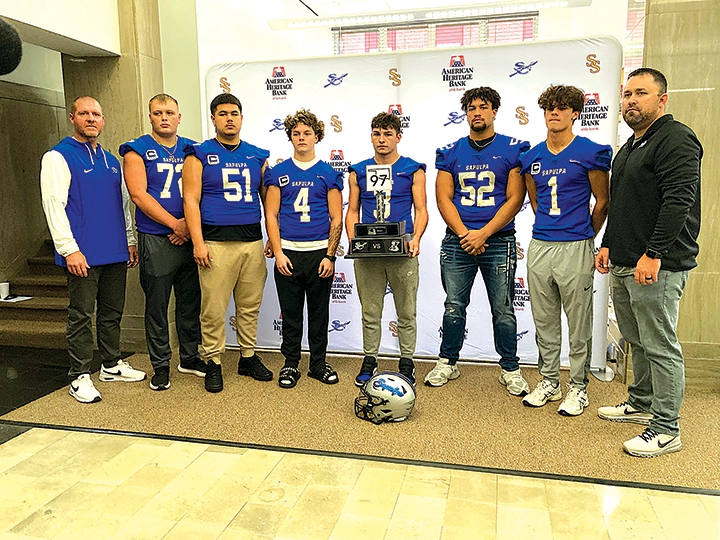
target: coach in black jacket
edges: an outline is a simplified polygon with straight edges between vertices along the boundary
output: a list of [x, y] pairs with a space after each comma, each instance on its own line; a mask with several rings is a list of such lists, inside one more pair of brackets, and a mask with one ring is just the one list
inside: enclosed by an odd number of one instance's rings
[[610, 273], [611, 293], [620, 331], [632, 348], [634, 381], [629, 387], [629, 400], [614, 407], [600, 407], [597, 412], [602, 419], [648, 425], [642, 434], [624, 443], [624, 450], [634, 456], [651, 457], [680, 450], [682, 446], [679, 434], [679, 411], [684, 395], [684, 361], [676, 333], [680, 298], [690, 270], [696, 266], [697, 240], [700, 227], [700, 168], [703, 149], [693, 131], [663, 111], [668, 100], [666, 78], [658, 70], [641, 68], [631, 73], [623, 92], [622, 111], [624, 120], [635, 134], [618, 152], [612, 165], [611, 194], [607, 228], [595, 263], [599, 273]]

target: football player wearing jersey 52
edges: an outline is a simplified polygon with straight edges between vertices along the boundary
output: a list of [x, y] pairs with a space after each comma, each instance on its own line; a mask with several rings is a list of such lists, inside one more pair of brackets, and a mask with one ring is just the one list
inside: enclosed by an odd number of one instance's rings
[[470, 134], [436, 151], [436, 197], [439, 211], [447, 225], [446, 236], [442, 242], [440, 255], [441, 277], [446, 296], [442, 328], [443, 332], [438, 364], [425, 378], [426, 385], [440, 386], [461, 375], [456, 365], [463, 342], [466, 323], [466, 309], [469, 304], [473, 284], [478, 271], [482, 274], [491, 310], [495, 348], [500, 357], [501, 372], [499, 380], [511, 395], [522, 396], [530, 390], [521, 373], [517, 353], [517, 322], [513, 308], [516, 255], [514, 220], [525, 198], [525, 188], [520, 171], [520, 155], [529, 149], [529, 143], [495, 133], [494, 123], [500, 104], [500, 95], [489, 86], [467, 90], [461, 99], [462, 110], [466, 113]]
[[307, 297], [308, 325], [308, 338], [310, 355], [308, 376], [332, 385], [339, 381], [337, 374], [326, 361], [328, 339], [329, 303], [335, 267], [336, 253], [342, 231], [342, 199], [343, 177], [328, 164], [315, 157], [315, 145], [324, 137], [324, 123], [309, 111], [302, 109], [286, 117], [284, 122], [286, 133], [294, 148], [294, 156], [267, 170], [265, 177], [267, 192], [265, 210], [267, 231], [269, 239], [266, 256], [276, 258], [274, 275], [282, 316], [282, 340], [281, 351], [286, 361], [278, 376], [279, 387], [293, 388], [300, 377], [298, 367], [301, 357], [301, 344], [303, 329], [303, 309]]
[[211, 118], [217, 137], [184, 148], [186, 160], [183, 170], [184, 207], [188, 228], [193, 244], [194, 258], [200, 270], [202, 355], [207, 362], [205, 390], [215, 393], [223, 390], [223, 382], [220, 356], [225, 350], [225, 315], [232, 293], [236, 309], [236, 334], [241, 351], [237, 374], [249, 376], [260, 381], [271, 381], [273, 376], [255, 352], [258, 318], [267, 271], [263, 250], [261, 222], [261, 203], [266, 195], [263, 180], [269, 152], [240, 139], [242, 123], [242, 106], [237, 97], [229, 93], [216, 96], [210, 104]]
[[151, 132], [121, 145], [118, 152], [124, 157], [123, 168], [125, 181], [130, 195], [136, 206], [136, 225], [138, 229], [138, 246], [140, 261], [140, 282], [145, 294], [145, 326], [146, 340], [154, 375], [150, 382], [151, 389], [161, 391], [170, 387], [169, 372], [172, 353], [170, 346], [168, 319], [167, 315], [171, 291], [175, 292], [176, 328], [178, 337], [180, 358], [179, 371], [205, 377], [206, 367], [199, 357], [198, 348], [200, 341], [200, 291], [197, 266], [193, 258], [193, 248], [184, 217], [181, 187], [181, 177], [184, 160], [183, 148], [195, 141], [176, 135], [181, 119], [177, 101], [169, 94], [158, 94], [149, 101]]
[[[609, 171], [612, 154], [611, 146], [598, 144], [584, 137], [573, 135], [572, 126], [584, 107], [584, 92], [573, 86], [549, 86], [541, 95], [537, 103], [543, 109], [547, 130], [547, 140], [537, 145], [522, 157], [522, 168], [531, 204], [536, 216], [528, 252], [528, 281], [539, 356], [539, 368], [543, 379], [523, 401], [526, 406], [539, 407], [550, 401], [559, 401], [563, 396], [560, 388], [561, 308], [568, 318], [569, 338], [570, 379], [566, 396], [558, 410], [561, 415], [579, 416], [588, 404], [587, 386], [592, 350], [594, 252], [594, 237], [602, 227], [607, 215], [609, 199]], [[591, 193], [596, 201], [591, 212], [590, 207]]]

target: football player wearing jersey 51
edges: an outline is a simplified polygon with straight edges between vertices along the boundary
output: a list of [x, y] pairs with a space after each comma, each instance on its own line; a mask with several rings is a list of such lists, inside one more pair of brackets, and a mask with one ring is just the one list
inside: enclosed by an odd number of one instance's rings
[[511, 395], [522, 396], [530, 390], [520, 370], [517, 354], [517, 323], [513, 307], [516, 254], [514, 219], [525, 199], [525, 187], [520, 171], [520, 155], [529, 149], [529, 143], [495, 133], [494, 121], [501, 103], [499, 94], [489, 86], [467, 90], [461, 99], [461, 108], [466, 114], [471, 134], [436, 151], [436, 197], [439, 210], [448, 227], [442, 243], [440, 257], [441, 277], [446, 296], [442, 328], [443, 332], [438, 364], [424, 378], [427, 385], [440, 386], [461, 375], [456, 365], [463, 343], [466, 321], [466, 309], [469, 304], [473, 284], [478, 271], [482, 274], [491, 310], [495, 348], [500, 357], [501, 372], [499, 380]]
[[[584, 107], [584, 92], [574, 86], [549, 86], [541, 95], [537, 103], [543, 109], [547, 130], [547, 140], [537, 145], [522, 157], [522, 168], [531, 204], [536, 216], [528, 252], [528, 281], [539, 356], [539, 368], [543, 379], [523, 401], [526, 406], [539, 407], [550, 401], [559, 401], [563, 396], [560, 388], [561, 308], [565, 311], [568, 320], [569, 338], [570, 379], [566, 396], [557, 411], [564, 416], [579, 416], [588, 404], [587, 387], [592, 351], [594, 250], [594, 237], [602, 227], [607, 215], [609, 199], [609, 171], [612, 154], [612, 148], [573, 134], [572, 127]], [[596, 201], [591, 212], [590, 207], [591, 193]]]
[[188, 228], [193, 244], [194, 260], [198, 264], [201, 292], [201, 313], [202, 355], [207, 362], [205, 390], [215, 393], [223, 390], [223, 382], [220, 356], [225, 350], [225, 315], [232, 293], [236, 308], [236, 332], [241, 351], [237, 374], [250, 376], [259, 381], [271, 381], [273, 376], [255, 352], [258, 318], [267, 271], [263, 250], [261, 222], [261, 203], [265, 196], [263, 178], [269, 152], [240, 139], [242, 120], [242, 106], [237, 97], [229, 93], [216, 96], [210, 104], [211, 117], [217, 136], [202, 143], [184, 147], [186, 159], [183, 171], [184, 208]]
[[198, 347], [200, 340], [200, 291], [197, 266], [193, 258], [193, 249], [184, 217], [181, 187], [181, 177], [184, 160], [183, 148], [195, 141], [176, 135], [181, 119], [177, 101], [169, 94], [158, 94], [149, 101], [151, 132], [121, 145], [118, 152], [124, 157], [123, 168], [125, 181], [130, 195], [136, 206], [136, 225], [138, 229], [138, 246], [140, 261], [140, 282], [145, 294], [145, 329], [147, 346], [154, 371], [149, 388], [161, 391], [170, 387], [169, 372], [172, 353], [170, 346], [168, 319], [168, 309], [171, 292], [175, 291], [175, 321], [179, 344], [180, 362], [178, 368], [180, 372], [205, 377], [206, 366], [199, 358]]
[[362, 310], [364, 359], [360, 371], [355, 380], [356, 386], [363, 387], [377, 370], [377, 360], [381, 339], [381, 322], [387, 286], [391, 287], [398, 321], [397, 325], [400, 356], [398, 371], [415, 384], [414, 356], [417, 336], [416, 309], [419, 280], [418, 256], [420, 252], [420, 240], [427, 226], [426, 186], [425, 165], [407, 157], [400, 156], [397, 146], [401, 139], [402, 130], [399, 116], [383, 112], [375, 116], [371, 122], [371, 139], [375, 152], [374, 157], [351, 166], [349, 178], [350, 193], [346, 222], [346, 228], [349, 240], [354, 237], [355, 223], [373, 223], [378, 221], [376, 195], [369, 187], [366, 167], [385, 163], [392, 166], [392, 179], [391, 190], [385, 194], [385, 220], [392, 222], [406, 221], [406, 233], [412, 235], [409, 245], [409, 258], [393, 257], [359, 258], [354, 261], [354, 268]]
[[302, 109], [286, 117], [284, 122], [286, 133], [294, 148], [293, 156], [265, 172], [267, 191], [265, 211], [267, 232], [269, 240], [265, 255], [276, 259], [274, 275], [282, 316], [282, 340], [281, 351], [286, 361], [278, 376], [279, 387], [293, 389], [300, 377], [301, 344], [303, 329], [303, 309], [307, 297], [308, 325], [308, 338], [310, 353], [308, 376], [327, 384], [336, 384], [339, 380], [337, 374], [326, 361], [328, 334], [330, 293], [334, 275], [336, 252], [342, 232], [342, 175], [315, 156], [315, 145], [324, 137], [324, 123], [309, 111]]

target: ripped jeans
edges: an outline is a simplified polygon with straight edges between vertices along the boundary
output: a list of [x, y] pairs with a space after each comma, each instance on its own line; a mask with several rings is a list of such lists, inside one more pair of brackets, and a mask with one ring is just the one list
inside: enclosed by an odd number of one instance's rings
[[460, 247], [459, 238], [454, 234], [447, 234], [443, 240], [440, 255], [441, 277], [446, 296], [443, 320], [443, 332], [439, 355], [454, 365], [457, 361], [463, 344], [466, 322], [466, 309], [469, 304], [473, 285], [479, 268], [484, 282], [491, 310], [495, 350], [501, 357], [500, 366], [507, 371], [516, 371], [519, 367], [517, 352], [517, 323], [513, 305], [514, 293], [514, 280], [516, 265], [516, 248], [514, 232], [503, 236], [492, 237], [487, 240], [488, 246], [482, 254], [475, 256], [469, 255]]

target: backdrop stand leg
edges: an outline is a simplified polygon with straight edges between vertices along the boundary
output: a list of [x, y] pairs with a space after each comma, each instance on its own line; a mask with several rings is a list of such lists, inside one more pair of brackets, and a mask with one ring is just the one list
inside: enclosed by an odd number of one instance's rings
[[591, 374], [601, 381], [605, 382], [609, 382], [613, 380], [615, 376], [615, 373], [610, 367], [606, 366], [603, 368], [596, 369], [591, 367]]

